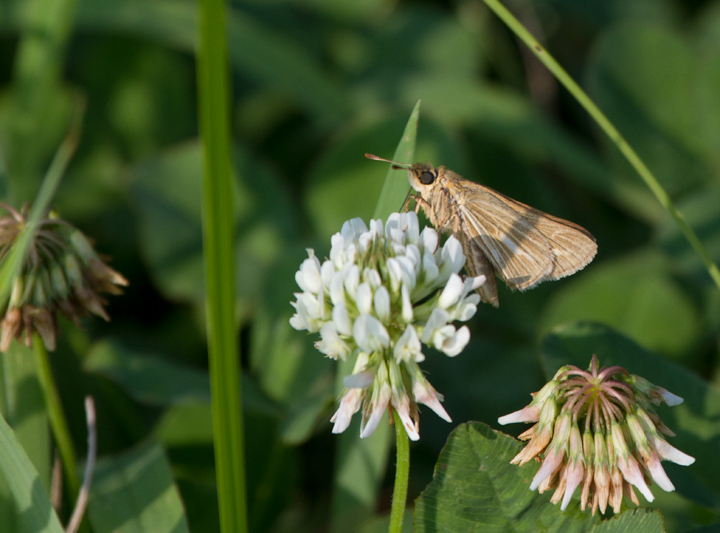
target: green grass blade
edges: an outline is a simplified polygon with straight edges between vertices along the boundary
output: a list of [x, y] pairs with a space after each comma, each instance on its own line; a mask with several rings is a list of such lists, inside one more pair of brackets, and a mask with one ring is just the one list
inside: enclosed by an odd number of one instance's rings
[[63, 529], [51, 505], [49, 498], [37, 472], [32, 465], [27, 455], [4, 418], [0, 417], [0, 469], [13, 497], [19, 513], [17, 518], [16, 531], [20, 533], [63, 533]]
[[[406, 169], [394, 169], [390, 167], [373, 215], [374, 219], [381, 218], [384, 222], [390, 214], [401, 209], [402, 203], [405, 199], [410, 189]], [[418, 101], [411, 114], [400, 142], [392, 159], [397, 162], [408, 163], [413, 163], [420, 107], [420, 101]]]
[[654, 175], [615, 127], [590, 98], [550, 54], [504, 6], [497, 0], [483, 0], [495, 13], [528, 47], [585, 109], [608, 136], [637, 172], [661, 204], [673, 218], [695, 251], [699, 255], [715, 284], [720, 288], [720, 271], [695, 233], [657, 180]]
[[200, 43], [197, 66], [200, 130], [204, 148], [205, 164], [203, 208], [203, 234], [209, 362], [211, 382], [215, 459], [221, 530], [225, 533], [241, 533], [247, 530], [247, 522], [242, 413], [241, 409], [239, 353], [235, 315], [234, 250], [234, 231], [231, 178], [229, 88], [226, 39], [225, 4], [224, 0], [201, 0], [200, 5]]

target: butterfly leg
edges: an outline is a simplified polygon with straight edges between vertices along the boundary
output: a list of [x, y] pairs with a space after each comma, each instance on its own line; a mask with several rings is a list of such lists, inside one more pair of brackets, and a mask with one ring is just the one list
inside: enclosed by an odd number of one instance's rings
[[419, 209], [421, 206], [426, 213], [432, 212], [431, 208], [429, 203], [421, 197], [417, 195], [412, 195], [415, 202], [414, 210], [417, 215], [419, 213]]
[[420, 197], [412, 193], [412, 189], [411, 189], [401, 207], [402, 211], [406, 213], [409, 209], [410, 201], [413, 200], [415, 201], [414, 210], [417, 215], [419, 208], [419, 204], [418, 202], [422, 200]]

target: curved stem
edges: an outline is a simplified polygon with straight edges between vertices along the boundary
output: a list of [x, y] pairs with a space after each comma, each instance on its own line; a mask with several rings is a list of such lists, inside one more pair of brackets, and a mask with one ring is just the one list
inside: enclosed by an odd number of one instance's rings
[[395, 422], [397, 455], [396, 464], [396, 473], [392, 501], [390, 518], [389, 533], [402, 533], [402, 528], [407, 494], [409, 475], [410, 454], [409, 449], [409, 439], [397, 412], [393, 408], [393, 417]]
[[85, 399], [86, 413], [88, 432], [88, 452], [83, 484], [70, 520], [66, 529], [66, 533], [76, 533], [80, 527], [84, 513], [87, 507], [97, 451], [97, 442], [96, 419], [94, 404], [92, 397], [88, 395]]
[[666, 192], [649, 169], [616, 128], [582, 89], [548, 52], [498, 0], [484, 0], [486, 4], [530, 49], [586, 110], [613, 142], [637, 172], [661, 204], [673, 218], [695, 251], [699, 255], [715, 284], [720, 288], [720, 271], [713, 261], [697, 236], [687, 223]]
[[45, 345], [39, 335], [35, 334], [32, 343], [38, 378], [43, 392], [51, 428], [61, 457], [71, 498], [74, 502], [79, 493], [80, 486], [75, 459], [76, 455], [69, 431], [67, 422], [54, 381]]

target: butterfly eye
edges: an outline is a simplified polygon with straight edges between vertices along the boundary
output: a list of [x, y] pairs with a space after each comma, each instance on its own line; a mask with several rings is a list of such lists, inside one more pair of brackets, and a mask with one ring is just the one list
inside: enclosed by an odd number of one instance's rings
[[420, 174], [419, 178], [422, 184], [427, 185], [432, 184], [435, 179], [435, 175], [429, 171], [425, 171]]

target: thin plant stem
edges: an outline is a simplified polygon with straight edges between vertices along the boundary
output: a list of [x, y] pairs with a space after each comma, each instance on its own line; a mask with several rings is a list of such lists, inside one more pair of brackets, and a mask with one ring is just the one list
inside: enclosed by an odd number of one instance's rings
[[199, 103], [199, 122], [204, 154], [205, 171], [203, 185], [203, 236], [209, 364], [212, 398], [213, 435], [221, 533], [243, 533], [247, 531], [247, 512], [244, 457], [244, 444], [240, 387], [240, 359], [235, 312], [234, 226], [230, 144], [229, 76], [227, 58], [225, 4], [224, 0], [201, 0], [199, 4], [200, 14], [200, 45], [197, 56], [197, 72]]
[[67, 420], [63, 410], [59, 395], [57, 391], [49, 362], [47, 350], [40, 336], [34, 333], [32, 344], [38, 379], [45, 398], [46, 407], [51, 428], [63, 463], [67, 486], [72, 500], [76, 500], [79, 494], [80, 486], [75, 459], [76, 455], [68, 427]]
[[389, 533], [401, 533], [403, 524], [407, 495], [409, 476], [410, 455], [409, 446], [409, 439], [397, 411], [393, 409], [393, 413], [396, 438], [396, 447], [397, 451], [396, 462], [396, 470], [392, 501], [390, 518]]
[[95, 414], [94, 402], [91, 396], [86, 396], [85, 401], [87, 425], [88, 429], [88, 452], [83, 483], [70, 520], [66, 529], [66, 533], [76, 533], [80, 526], [85, 511], [87, 507], [97, 451], [96, 415]]
[[50, 498], [53, 509], [57, 512], [60, 510], [62, 503], [62, 485], [63, 481], [62, 472], [62, 461], [56, 448], [54, 452], [53, 467], [51, 476], [50, 493]]
[[699, 239], [653, 174], [616, 128], [591, 99], [548, 52], [512, 14], [497, 0], [483, 0], [486, 4], [529, 48], [586, 110], [617, 147], [637, 172], [661, 204], [669, 213], [675, 221], [695, 251], [699, 255], [715, 284], [720, 288], [720, 271], [709, 255]]

